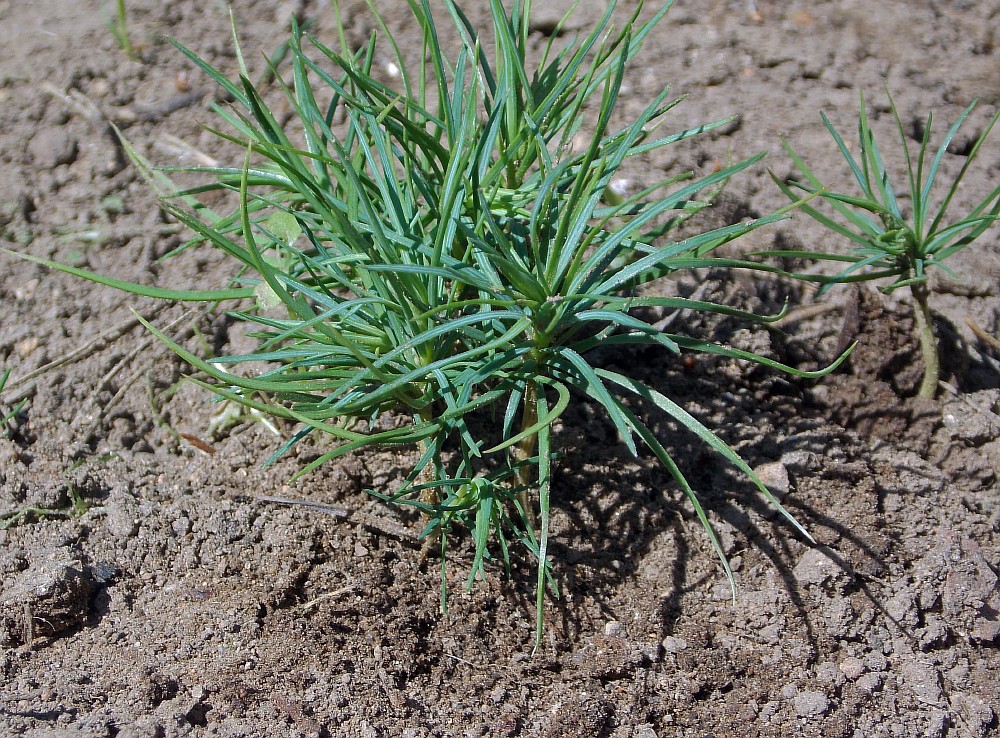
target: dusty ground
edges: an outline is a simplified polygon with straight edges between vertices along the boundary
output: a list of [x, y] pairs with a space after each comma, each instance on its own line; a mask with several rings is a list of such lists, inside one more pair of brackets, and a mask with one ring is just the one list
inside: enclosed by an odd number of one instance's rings
[[[532, 656], [531, 576], [492, 580], [465, 595], [456, 580], [447, 618], [439, 615], [437, 564], [421, 565], [415, 524], [372, 502], [362, 490], [391, 484], [404, 461], [387, 454], [350, 459], [291, 487], [286, 481], [312, 449], [262, 472], [258, 463], [281, 443], [257, 422], [211, 432], [218, 406], [181, 378], [185, 368], [137, 327], [130, 306], [193, 345], [222, 350], [241, 340], [224, 318], [156, 305], [0, 255], [0, 366], [13, 370], [0, 412], [29, 399], [0, 448], [0, 626], [0, 734], [40, 736], [718, 736], [984, 736], [996, 730], [1000, 707], [998, 493], [1000, 438], [998, 358], [971, 334], [965, 318], [1000, 335], [1000, 248], [996, 229], [954, 263], [964, 281], [942, 280], [934, 301], [950, 390], [931, 403], [910, 399], [919, 376], [906, 312], [871, 290], [834, 290], [826, 311], [766, 333], [728, 322], [694, 322], [684, 329], [731, 340], [801, 366], [827, 361], [854, 314], [861, 346], [844, 371], [819, 383], [803, 383], [705, 358], [684, 370], [652, 352], [621, 356], [715, 427], [764, 473], [820, 544], [812, 547], [778, 521], [738, 477], [688, 438], [658, 427], [706, 498], [737, 571], [740, 599], [732, 605], [724, 577], [680, 492], [650, 458], [632, 460], [586, 404], [564, 423], [554, 517], [556, 572], [564, 597], [548, 605], [545, 647]], [[213, 255], [187, 255], [162, 267], [153, 262], [182, 239], [113, 143], [106, 122], [117, 122], [140, 151], [161, 164], [190, 159], [190, 151], [232, 156], [201, 130], [214, 91], [161, 37], [172, 34], [219, 66], [235, 71], [224, 2], [129, 0], [131, 32], [141, 58], [130, 62], [114, 43], [94, 2], [0, 0], [0, 239], [4, 246], [136, 280], [190, 288], [228, 273]], [[778, 139], [784, 134], [823, 172], [842, 171], [818, 117], [822, 108], [849, 136], [861, 88], [875, 104], [877, 132], [892, 133], [881, 95], [888, 84], [906, 121], [918, 121], [933, 107], [940, 129], [976, 96], [984, 102], [944, 165], [952, 174], [1000, 97], [999, 2], [712, 0], [676, 3], [629, 77], [624, 114], [669, 84], [690, 98], [675, 114], [676, 128], [739, 111], [742, 123], [650, 162], [650, 171], [702, 169], [767, 148], [779, 176], [791, 172]], [[320, 37], [332, 31], [328, 2], [233, 4], [251, 64], [277, 47], [292, 9], [311, 19]], [[813, 304], [810, 294], [773, 281], [701, 274], [716, 298], [757, 309]], [[733, 183], [709, 220], [773, 211], [782, 201], [762, 168]], [[824, 235], [802, 220], [756, 234], [747, 249], [808, 243]], [[983, 194], [1000, 178], [1000, 139], [995, 134], [961, 196]], [[405, 35], [405, 1], [378, 3]], [[452, 549], [459, 578], [470, 557], [460, 536]], [[317, 508], [262, 501], [260, 495], [312, 501]], [[579, 23], [592, 19], [597, 3], [583, 0]], [[364, 31], [365, 15], [351, 3], [356, 32]], [[690, 276], [674, 287], [685, 294], [697, 287]], [[212, 445], [208, 456], [190, 438]]]

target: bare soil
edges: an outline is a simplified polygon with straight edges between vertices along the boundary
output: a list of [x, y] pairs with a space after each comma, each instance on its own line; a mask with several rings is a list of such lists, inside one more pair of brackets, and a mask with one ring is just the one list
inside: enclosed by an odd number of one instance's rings
[[[766, 312], [791, 299], [794, 317], [769, 330], [679, 317], [675, 328], [745, 346], [801, 367], [827, 362], [845, 337], [861, 341], [849, 364], [822, 382], [791, 381], [768, 370], [702, 357], [687, 367], [658, 352], [611, 353], [602, 361], [634, 368], [720, 432], [768, 480], [817, 541], [813, 546], [781, 521], [729, 467], [664, 421], [655, 426], [702, 494], [737, 572], [737, 603], [684, 497], [652, 457], [632, 458], [586, 401], [563, 421], [553, 525], [559, 600], [549, 600], [544, 646], [534, 655], [531, 561], [463, 593], [470, 542], [455, 535], [448, 615], [440, 614], [438, 561], [421, 557], [417, 521], [366, 496], [396, 481], [408, 458], [386, 453], [347, 459], [291, 486], [287, 480], [322, 447], [322, 438], [266, 470], [260, 465], [282, 442], [257, 421], [212, 430], [221, 407], [182, 377], [187, 368], [136, 324], [133, 308], [199, 351], [238, 351], [248, 341], [224, 315], [153, 304], [0, 254], [0, 366], [12, 369], [0, 416], [27, 397], [0, 454], [0, 638], [0, 734], [103, 737], [248, 736], [825, 736], [985, 736], [996, 731], [1000, 707], [1000, 509], [1000, 376], [996, 353], [971, 331], [968, 319], [992, 336], [1000, 335], [1000, 246], [995, 229], [954, 261], [955, 277], [938, 277], [933, 301], [948, 386], [934, 402], [913, 399], [921, 371], [905, 305], [867, 288], [833, 290], [823, 298], [776, 280], [704, 272], [679, 278], [671, 288]], [[156, 164], [242, 158], [200, 127], [216, 122], [206, 106], [220, 93], [162, 39], [170, 34], [231, 73], [237, 69], [224, 2], [129, 0], [130, 31], [140, 59], [130, 61], [116, 45], [95, 2], [0, 0], [0, 240], [2, 246], [137, 281], [180, 287], [221, 285], [229, 269], [214, 254], [189, 252], [161, 266], [155, 260], [183, 240], [111, 136], [112, 122]], [[628, 78], [622, 120], [666, 85], [690, 98], [671, 115], [675, 129], [740, 112], [740, 122], [649, 161], [637, 182], [771, 150], [767, 163], [780, 177], [792, 172], [779, 140], [784, 135], [821, 171], [847, 176], [818, 115], [822, 109], [850, 138], [860, 90], [866, 91], [881, 139], [894, 133], [882, 90], [887, 85], [914, 131], [932, 108], [940, 133], [974, 97], [982, 102], [943, 165], [953, 175], [1000, 97], [999, 2], [680, 0], [654, 33]], [[333, 44], [332, 7], [323, 0], [272, 3], [238, 0], [232, 5], [253, 75], [286, 35], [288, 13], [297, 12]], [[736, 179], [703, 221], [706, 226], [773, 211], [783, 200], [763, 168]], [[830, 236], [799, 218], [753, 236], [743, 250], [810, 244]], [[972, 201], [1000, 179], [1000, 141], [995, 134], [960, 195]], [[416, 38], [404, 0], [378, 3], [405, 44]], [[371, 25], [361, 2], [345, 2], [353, 33], [362, 39]], [[582, 0], [576, 18], [582, 28], [601, 10], [599, 1]]]

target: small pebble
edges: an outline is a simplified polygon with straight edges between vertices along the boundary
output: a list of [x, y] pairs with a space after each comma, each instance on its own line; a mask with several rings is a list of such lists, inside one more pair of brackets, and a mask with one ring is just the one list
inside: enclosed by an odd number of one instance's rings
[[759, 465], [754, 470], [758, 477], [764, 484], [779, 500], [790, 492], [790, 480], [787, 468], [780, 460]]
[[815, 672], [818, 680], [822, 683], [832, 685], [835, 687], [841, 686], [845, 680], [845, 676], [837, 664], [831, 661], [824, 661], [816, 666]]
[[865, 694], [871, 695], [881, 690], [883, 679], [882, 675], [878, 673], [867, 673], [857, 679], [856, 683], [858, 690]]
[[876, 672], [885, 672], [888, 668], [888, 662], [885, 656], [881, 653], [875, 652], [871, 652], [865, 656], [864, 661], [865, 668], [869, 671]]
[[[576, 4], [568, 0], [548, 0], [548, 2], [540, 3], [533, 8], [529, 23], [530, 30], [548, 36], [554, 34], [560, 22]], [[569, 16], [567, 23], [563, 26], [562, 31], [573, 31], [582, 27], [584, 21], [581, 17], [581, 13], [577, 12]]]
[[860, 658], [854, 657], [847, 657], [838, 665], [841, 671], [848, 680], [855, 681], [861, 677], [865, 672], [865, 667], [864, 663]]
[[807, 690], [801, 692], [795, 696], [793, 703], [796, 714], [800, 717], [817, 717], [823, 715], [829, 710], [830, 704], [828, 697], [821, 691]]
[[935, 667], [929, 663], [922, 660], [909, 659], [900, 666], [900, 675], [904, 684], [911, 690], [918, 699], [927, 704], [943, 704], [943, 696], [940, 681], [940, 675]]
[[985, 644], [994, 644], [1000, 637], [1000, 621], [983, 619], [977, 621], [970, 635], [973, 639]]
[[793, 682], [785, 684], [780, 693], [781, 698], [787, 700], [794, 699], [799, 693], [798, 688]]
[[608, 636], [621, 637], [626, 637], [627, 633], [623, 624], [617, 621], [610, 621], [604, 625], [604, 634]]
[[102, 78], [98, 78], [93, 80], [90, 87], [90, 95], [93, 97], [104, 97], [109, 94], [111, 87], [107, 79]]
[[810, 548], [801, 556], [792, 573], [797, 582], [803, 585], [822, 585], [831, 580], [844, 576], [843, 570], [820, 548]]
[[785, 468], [787, 473], [788, 469], [793, 473], [806, 473], [815, 471], [821, 467], [820, 457], [814, 452], [806, 450], [795, 450], [782, 454], [780, 462]]
[[688, 644], [686, 640], [682, 638], [673, 636], [667, 636], [661, 643], [665, 653], [670, 654], [675, 654], [687, 648]]
[[10, 646], [20, 645], [40, 636], [56, 636], [86, 621], [90, 597], [95, 585], [79, 560], [65, 558], [61, 551], [46, 560], [38, 561], [18, 576], [0, 595], [0, 643]]
[[76, 159], [78, 151], [77, 140], [73, 137], [63, 128], [47, 128], [36, 132], [28, 145], [28, 149], [36, 166], [40, 169], [46, 170], [53, 169], [61, 165], [70, 164]]

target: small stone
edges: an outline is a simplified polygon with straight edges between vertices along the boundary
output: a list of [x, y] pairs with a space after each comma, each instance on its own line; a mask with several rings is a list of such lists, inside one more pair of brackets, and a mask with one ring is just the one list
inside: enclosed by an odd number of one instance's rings
[[829, 710], [830, 704], [828, 697], [821, 691], [807, 690], [801, 692], [795, 696], [793, 703], [796, 714], [800, 717], [817, 717], [823, 715]]
[[818, 680], [823, 683], [838, 687], [842, 685], [845, 680], [845, 676], [837, 664], [831, 661], [824, 661], [816, 666], [816, 675]]
[[854, 681], [858, 680], [865, 672], [864, 662], [860, 658], [854, 657], [847, 657], [838, 665], [841, 671], [847, 679]]
[[795, 579], [802, 585], [809, 585], [820, 586], [828, 582], [846, 576], [841, 568], [827, 553], [824, 549], [819, 547], [807, 550], [800, 558], [792, 572]]
[[793, 473], [806, 473], [813, 472], [820, 468], [821, 464], [819, 456], [815, 452], [802, 449], [786, 452], [781, 456], [780, 463], [786, 468], [786, 475], [789, 469]]
[[90, 87], [90, 97], [106, 97], [109, 93], [111, 89], [110, 82], [104, 78], [98, 78], [93, 80]]
[[56, 553], [49, 559], [35, 563], [19, 575], [0, 597], [0, 643], [7, 645], [20, 645], [40, 636], [56, 636], [84, 622], [87, 618], [90, 596], [95, 586], [79, 560], [65, 558], [65, 553]]
[[870, 696], [881, 690], [883, 682], [883, 676], [879, 673], [867, 673], [857, 679], [856, 684], [859, 691]]
[[784, 624], [780, 622], [776, 622], [763, 627], [758, 632], [758, 637], [762, 643], [769, 645], [777, 645], [781, 640], [784, 630]]
[[966, 540], [961, 543], [961, 558], [957, 561], [951, 561], [944, 585], [942, 602], [944, 614], [948, 616], [958, 615], [967, 610], [971, 611], [980, 610], [994, 593], [1000, 580], [987, 561], [976, 543]]
[[107, 561], [98, 561], [90, 569], [91, 574], [97, 584], [109, 584], [114, 582], [121, 574], [121, 568], [113, 562]]
[[781, 699], [789, 700], [794, 699], [799, 693], [798, 686], [790, 682], [784, 685], [781, 690], [780, 695]]
[[[558, 31], [571, 33], [590, 26], [598, 20], [595, 10], [599, 4], [581, 3], [572, 0], [549, 0], [532, 6], [532, 11], [529, 21], [529, 30], [550, 36]], [[565, 22], [560, 29], [559, 23], [565, 19]]]
[[940, 676], [937, 670], [928, 662], [916, 659], [907, 659], [900, 668], [900, 675], [903, 682], [922, 703], [933, 705], [943, 705], [943, 695], [940, 682]]
[[942, 423], [952, 437], [978, 447], [995, 438], [996, 430], [996, 425], [994, 421], [983, 413], [968, 412], [965, 406], [957, 402], [947, 405], [941, 417]]
[[58, 166], [72, 163], [76, 158], [78, 150], [77, 140], [61, 128], [48, 128], [37, 131], [27, 146], [35, 164], [38, 168], [46, 170], [53, 169]]
[[864, 663], [866, 670], [873, 672], [885, 672], [888, 668], [888, 661], [885, 656], [881, 653], [873, 651], [865, 656]]
[[1000, 637], [1000, 621], [983, 619], [977, 621], [970, 634], [973, 639], [983, 644], [994, 644]]
[[134, 496], [125, 486], [116, 486], [111, 490], [105, 505], [106, 516], [104, 522], [105, 529], [113, 536], [120, 539], [133, 538], [138, 532], [140, 526], [138, 506]]
[[626, 637], [627, 633], [624, 625], [617, 621], [610, 621], [604, 625], [604, 634], [607, 636], [620, 637], [618, 638]]
[[682, 651], [688, 647], [687, 641], [683, 638], [672, 636], [666, 636], [661, 643], [665, 653], [670, 654], [676, 654]]
[[779, 500], [789, 493], [790, 489], [790, 480], [787, 468], [780, 460], [759, 465], [754, 470], [758, 477], [764, 484]]
[[636, 669], [644, 660], [642, 653], [632, 644], [621, 637], [600, 635], [595, 637], [574, 654], [573, 659], [587, 672], [596, 678], [607, 681], [626, 677]]
[[906, 589], [890, 598], [886, 604], [886, 612], [893, 621], [901, 625], [908, 626], [911, 630], [919, 621], [919, 613], [916, 606], [916, 596], [913, 591]]

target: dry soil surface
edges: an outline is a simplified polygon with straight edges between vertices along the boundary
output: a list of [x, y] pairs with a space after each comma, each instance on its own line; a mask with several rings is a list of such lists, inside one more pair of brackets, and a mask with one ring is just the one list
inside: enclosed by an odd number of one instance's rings
[[[259, 422], [213, 425], [221, 407], [182, 377], [188, 369], [136, 323], [133, 308], [198, 351], [237, 351], [248, 343], [226, 316], [135, 298], [0, 254], [0, 368], [11, 368], [0, 416], [27, 400], [0, 443], [0, 734], [35, 736], [614, 736], [618, 738], [776, 736], [985, 736], [996, 730], [1000, 704], [1000, 563], [998, 354], [971, 331], [967, 318], [993, 337], [1000, 334], [1000, 246], [996, 228], [954, 261], [955, 276], [936, 279], [933, 302], [948, 385], [934, 402], [913, 399], [920, 371], [905, 304], [866, 288], [833, 290], [822, 298], [777, 280], [703, 272], [677, 279], [670, 289], [770, 311], [789, 298], [799, 313], [773, 330], [680, 317], [673, 328], [755, 349], [799, 367], [828, 362], [843, 337], [857, 337], [861, 347], [837, 374], [819, 382], [791, 381], [771, 371], [704, 356], [688, 366], [652, 351], [611, 355], [716, 428], [763, 475], [817, 541], [812, 545], [774, 515], [737, 473], [664, 421], [655, 425], [703, 496], [737, 574], [737, 603], [684, 496], [651, 457], [631, 458], [611, 427], [585, 402], [562, 421], [551, 547], [562, 598], [547, 604], [544, 645], [534, 654], [531, 561], [519, 560], [510, 581], [496, 572], [466, 594], [461, 587], [472, 553], [466, 536], [454, 536], [449, 614], [440, 614], [438, 562], [421, 557], [417, 521], [371, 500], [365, 489], [389, 489], [410, 457], [385, 453], [349, 458], [292, 485], [287, 480], [322, 447], [321, 440], [265, 470], [259, 463], [282, 443]], [[170, 34], [232, 74], [238, 69], [222, 0], [128, 0], [129, 28], [139, 59], [129, 60], [107, 31], [109, 9], [90, 2], [0, 0], [0, 240], [4, 247], [147, 283], [181, 287], [222, 285], [230, 267], [213, 254], [190, 251], [163, 266], [156, 260], [183, 240], [110, 134], [112, 122], [154, 163], [242, 162], [242, 154], [203, 131], [220, 92], [163, 39]], [[766, 163], [781, 177], [792, 171], [779, 139], [786, 136], [820, 171], [847, 174], [818, 116], [822, 109], [850, 137], [861, 91], [866, 91], [878, 136], [894, 133], [882, 87], [892, 90], [905, 124], [916, 132], [932, 108], [940, 133], [974, 97], [982, 101], [942, 164], [953, 176], [1000, 98], [1000, 3], [986, 1], [678, 0], [626, 78], [622, 120], [666, 85], [688, 98], [669, 119], [676, 129], [739, 112], [740, 122], [648, 161], [636, 181], [686, 169], [706, 172], [732, 158], [770, 149]], [[235, 0], [232, 7], [254, 77], [285, 36], [292, 11], [333, 44], [332, 2]], [[783, 200], [762, 167], [735, 180], [703, 222], [719, 224], [775, 210]], [[753, 235], [745, 250], [819, 244], [829, 236], [801, 217]], [[1000, 138], [995, 133], [959, 196], [968, 202], [1000, 181]], [[417, 48], [405, 1], [378, 2], [406, 48]], [[373, 26], [362, 2], [343, 2], [353, 37]], [[601, 12], [599, 1], [582, 0], [572, 24], [583, 29]], [[536, 43], [544, 43], [552, 4], [538, 2]]]

